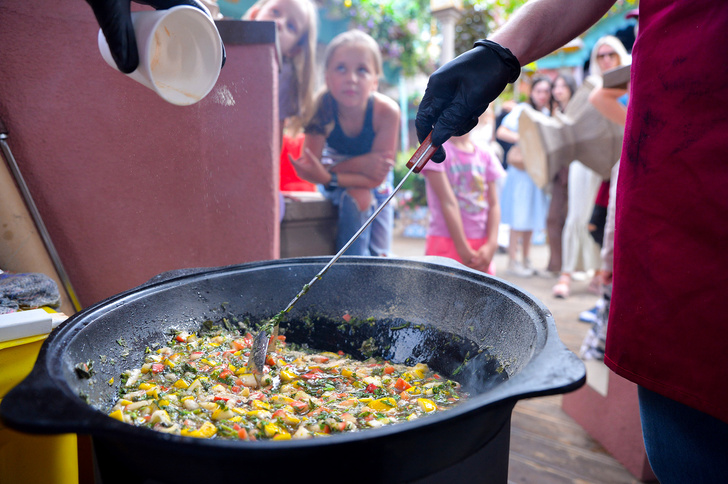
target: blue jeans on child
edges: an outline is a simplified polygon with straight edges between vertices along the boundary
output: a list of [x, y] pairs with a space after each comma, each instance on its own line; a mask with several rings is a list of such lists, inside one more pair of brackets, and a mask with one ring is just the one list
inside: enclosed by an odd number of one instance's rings
[[[333, 190], [321, 190], [325, 197], [330, 200], [338, 209], [338, 229], [336, 241], [336, 250], [339, 251], [363, 225], [379, 206], [391, 193], [393, 176], [390, 172], [387, 181], [373, 191], [373, 202], [366, 210], [360, 211], [355, 202], [346, 192], [346, 188], [337, 188]], [[393, 225], [394, 211], [390, 202], [378, 215], [371, 224], [347, 250], [345, 255], [364, 256], [390, 256]]]
[[[394, 207], [391, 201], [379, 214], [372, 223], [372, 228], [369, 247], [371, 255], [376, 256], [391, 256], [392, 235], [394, 222]], [[374, 190], [375, 209], [381, 205], [393, 191], [393, 172], [390, 172], [385, 182]]]
[[645, 446], [650, 464], [656, 476], [662, 484], [679, 483], [724, 483], [728, 474], [728, 423], [654, 392], [638, 386], [640, 413]]

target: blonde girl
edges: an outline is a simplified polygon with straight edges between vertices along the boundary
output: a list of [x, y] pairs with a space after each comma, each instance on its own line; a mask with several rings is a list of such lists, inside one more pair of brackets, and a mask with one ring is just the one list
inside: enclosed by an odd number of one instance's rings
[[[373, 212], [377, 202], [381, 203], [391, 191], [391, 169], [394, 164], [400, 114], [398, 105], [391, 99], [377, 91], [382, 70], [382, 62], [379, 47], [372, 37], [361, 31], [352, 30], [336, 36], [327, 47], [324, 64], [326, 87], [317, 99], [314, 115], [305, 128], [304, 152], [300, 159], [292, 161], [300, 178], [325, 186], [324, 193], [339, 209], [337, 249], [341, 249]], [[346, 252], [350, 255], [389, 255], [393, 217], [392, 207], [386, 207], [374, 222]]]
[[283, 61], [279, 77], [279, 113], [282, 126], [294, 134], [301, 129], [305, 118], [309, 116], [313, 103], [313, 96], [315, 81], [315, 57], [317, 38], [318, 13], [316, 5], [310, 0], [258, 0], [246, 13], [242, 19], [261, 21], [272, 21], [276, 23], [279, 47]]
[[[566, 221], [562, 233], [562, 265], [560, 277], [552, 289], [553, 296], [557, 298], [566, 298], [570, 296], [572, 275], [579, 268], [586, 271], [599, 269], [600, 263], [599, 247], [589, 233], [588, 225], [594, 206], [597, 193], [602, 180], [600, 176], [577, 160], [570, 164], [568, 179], [568, 205]], [[600, 38], [593, 47], [590, 59], [590, 78], [595, 86], [601, 86], [601, 77], [603, 73], [619, 66], [631, 64], [631, 59], [620, 39], [609, 35]], [[598, 277], [595, 277], [590, 285], [592, 292], [598, 292]]]

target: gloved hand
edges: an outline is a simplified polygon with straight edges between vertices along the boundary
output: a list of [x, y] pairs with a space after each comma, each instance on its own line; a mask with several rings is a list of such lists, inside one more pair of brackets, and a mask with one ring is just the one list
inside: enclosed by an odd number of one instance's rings
[[508, 83], [514, 82], [520, 76], [520, 65], [516, 57], [507, 49], [494, 42], [487, 40], [479, 40], [475, 44], [474, 48], [440, 67], [429, 79], [427, 88], [419, 107], [415, 123], [420, 142], [432, 131], [432, 144], [441, 148], [432, 156], [432, 161], [443, 162], [445, 154], [441, 146], [450, 136], [460, 136], [468, 132], [477, 125], [479, 116], [486, 110], [489, 104], [501, 93]]
[[[111, 54], [120, 70], [125, 73], [131, 73], [138, 67], [139, 59], [137, 45], [130, 14], [130, 6], [131, 0], [85, 0], [92, 8], [109, 46]], [[179, 5], [189, 5], [199, 9], [212, 18], [208, 9], [203, 5], [195, 0], [149, 0], [143, 1], [137, 0], [137, 3], [149, 5], [158, 10], [167, 9]], [[225, 50], [223, 45], [222, 66], [225, 62]]]

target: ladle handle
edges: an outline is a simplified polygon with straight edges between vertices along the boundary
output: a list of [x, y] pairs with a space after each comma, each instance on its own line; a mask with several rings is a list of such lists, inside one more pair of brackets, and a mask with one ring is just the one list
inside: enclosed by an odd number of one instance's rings
[[439, 147], [433, 146], [431, 138], [433, 132], [430, 132], [406, 164], [407, 168], [412, 169], [413, 165], [415, 167], [412, 171], [415, 173], [419, 173], [437, 150]]

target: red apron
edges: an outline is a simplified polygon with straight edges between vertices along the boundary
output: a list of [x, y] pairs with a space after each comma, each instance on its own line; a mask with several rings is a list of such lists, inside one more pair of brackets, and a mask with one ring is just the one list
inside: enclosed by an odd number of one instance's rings
[[640, 4], [639, 33], [633, 52], [631, 94], [617, 192], [614, 263], [614, 281], [607, 338], [605, 363], [616, 373], [640, 385], [728, 422], [728, 49], [725, 42], [728, 30], [728, 2], [711, 0], [642, 0]]

